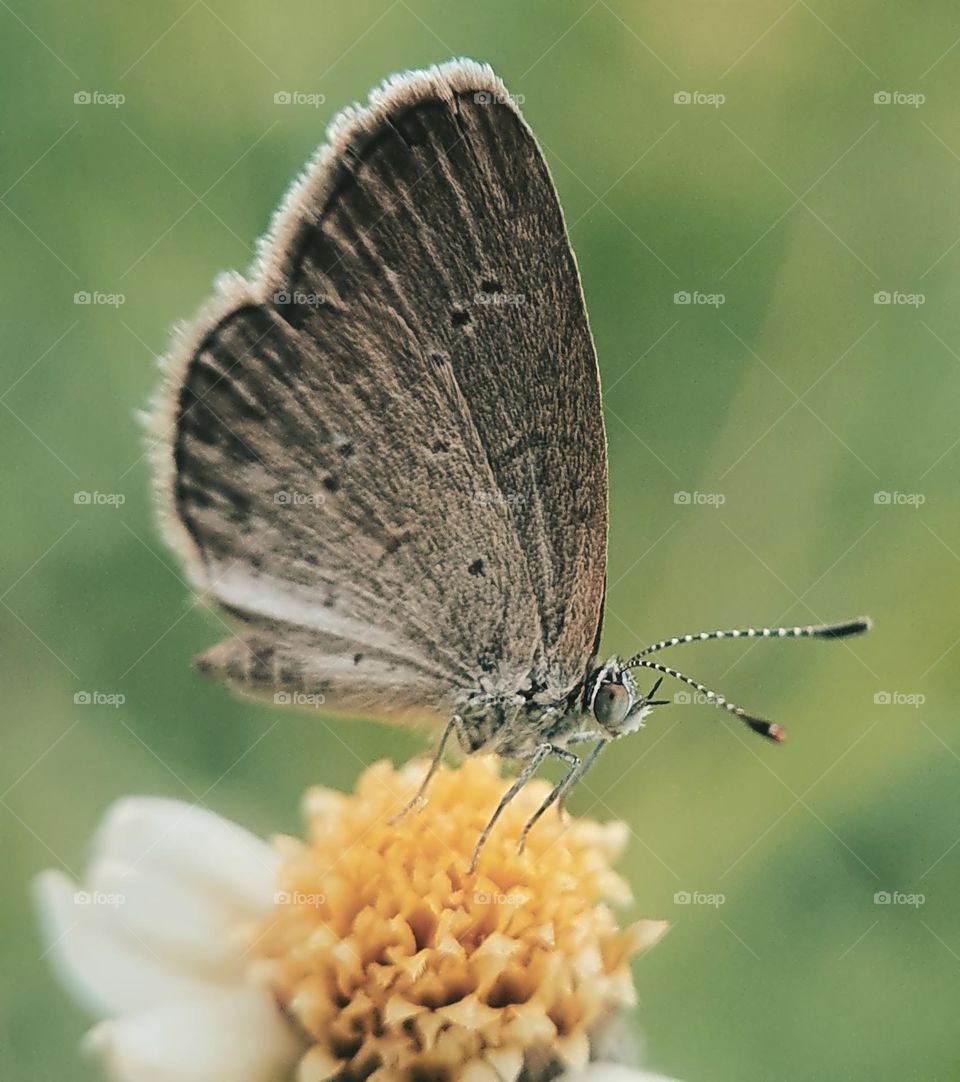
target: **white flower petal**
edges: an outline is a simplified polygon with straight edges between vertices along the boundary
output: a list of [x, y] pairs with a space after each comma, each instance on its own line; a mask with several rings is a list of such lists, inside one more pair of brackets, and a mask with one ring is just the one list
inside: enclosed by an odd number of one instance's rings
[[199, 806], [164, 798], [128, 797], [111, 805], [94, 839], [95, 855], [140, 868], [147, 878], [178, 881], [210, 893], [231, 906], [240, 905], [256, 913], [264, 912], [272, 906], [278, 858], [268, 844], [237, 825]]
[[288, 1072], [300, 1049], [291, 1026], [286, 1022], [268, 992], [251, 985], [234, 992], [178, 1003], [99, 1024], [87, 1036], [84, 1047], [101, 1059], [117, 1082], [271, 1082]]
[[595, 1062], [580, 1070], [563, 1074], [558, 1078], [557, 1082], [676, 1082], [666, 1076], [650, 1073], [636, 1068], [614, 1063]]
[[215, 982], [240, 981], [244, 968], [242, 932], [262, 914], [234, 899], [204, 889], [204, 884], [190, 883], [156, 874], [157, 869], [144, 862], [144, 867], [114, 860], [109, 857], [100, 858], [88, 874], [88, 889], [94, 898], [116, 899], [118, 919], [122, 926], [164, 960], [202, 978]]
[[85, 904], [83, 898], [91, 898], [60, 871], [46, 871], [34, 880], [34, 894], [49, 958], [62, 982], [78, 1001], [100, 1017], [140, 1009], [202, 993], [203, 986], [152, 954], [148, 948], [123, 928], [115, 908], [102, 904]]

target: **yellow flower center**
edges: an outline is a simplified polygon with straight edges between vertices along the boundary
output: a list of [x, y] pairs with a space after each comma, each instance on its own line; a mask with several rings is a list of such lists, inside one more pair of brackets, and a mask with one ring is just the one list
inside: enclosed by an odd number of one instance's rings
[[353, 796], [318, 788], [307, 793], [308, 840], [278, 839], [282, 860], [276, 906], [268, 921], [254, 932], [252, 950], [280, 1005], [302, 1031], [307, 1047], [299, 1068], [301, 1080], [377, 1078], [377, 1082], [428, 1079], [513, 1080], [525, 1065], [531, 1074], [546, 1076], [558, 1066], [578, 1067], [589, 1059], [591, 1035], [634, 996], [627, 959], [638, 946], [651, 942], [665, 927], [648, 921], [620, 930], [607, 903], [629, 901], [629, 888], [609, 866], [625, 844], [625, 826], [547, 815], [531, 832], [524, 854], [516, 850], [520, 829], [548, 793], [544, 782], [531, 782], [504, 812], [482, 853], [476, 874], [466, 874], [474, 844], [505, 786], [493, 759], [471, 758], [459, 769], [440, 768], [430, 786], [428, 804], [392, 825], [387, 821], [411, 798], [423, 776], [424, 763], [411, 764], [396, 772], [389, 763], [377, 763], [364, 773]]

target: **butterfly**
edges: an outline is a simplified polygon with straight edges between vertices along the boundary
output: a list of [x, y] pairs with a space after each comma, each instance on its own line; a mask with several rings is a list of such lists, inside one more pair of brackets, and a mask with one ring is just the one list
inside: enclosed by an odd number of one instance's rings
[[[650, 655], [682, 643], [739, 636], [838, 638], [867, 630], [866, 618], [828, 625], [707, 632], [661, 640], [628, 659], [597, 660], [604, 608], [607, 534], [607, 460], [598, 368], [575, 259], [546, 162], [515, 101], [489, 66], [458, 60], [388, 79], [364, 107], [347, 108], [283, 202], [248, 277], [222, 276], [212, 301], [176, 336], [156, 417], [160, 438], [156, 461], [168, 531], [196, 586], [236, 621], [237, 632], [196, 659], [196, 668], [243, 691], [318, 706], [326, 713], [435, 724], [441, 736], [418, 801], [453, 736], [464, 753], [493, 752], [521, 766], [478, 840], [472, 866], [501, 811], [547, 757], [562, 760], [565, 773], [521, 834], [570, 790], [609, 742], [642, 727], [665, 675], [688, 684], [764, 736], [781, 739], [780, 726], [754, 716]], [[659, 679], [643, 693], [632, 674], [653, 669]]]

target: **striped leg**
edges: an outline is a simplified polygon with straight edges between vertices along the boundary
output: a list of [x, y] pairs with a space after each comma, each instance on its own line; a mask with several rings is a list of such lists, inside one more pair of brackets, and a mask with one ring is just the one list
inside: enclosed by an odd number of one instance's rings
[[475, 846], [467, 874], [473, 874], [476, 870], [480, 852], [493, 827], [506, 807], [541, 764], [545, 758], [555, 750], [553, 745], [546, 743], [539, 745], [511, 785], [502, 796], [494, 812], [483, 829]]
[[562, 813], [564, 799], [577, 782], [584, 776], [599, 754], [609, 741], [599, 737], [593, 732], [574, 734], [567, 743], [578, 743], [593, 739], [597, 741], [586, 757], [582, 759], [566, 749], [554, 747], [551, 753], [568, 763], [569, 768], [534, 814], [526, 823], [521, 833], [518, 844], [519, 851], [523, 852], [529, 831], [542, 816], [554, 803], [558, 802], [558, 810]]
[[454, 731], [463, 742], [463, 733], [462, 720], [458, 715], [454, 715], [448, 722], [444, 729], [431, 764], [417, 792], [405, 806], [388, 821], [388, 825], [392, 825], [397, 822], [415, 807], [422, 806], [425, 802], [427, 789], [440, 764], [450, 736]]

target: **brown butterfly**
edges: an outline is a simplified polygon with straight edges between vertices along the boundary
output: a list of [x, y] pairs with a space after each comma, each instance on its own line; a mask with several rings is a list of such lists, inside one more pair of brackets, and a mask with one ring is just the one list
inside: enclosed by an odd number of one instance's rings
[[[782, 731], [648, 655], [679, 643], [740, 636], [837, 638], [867, 630], [865, 618], [833, 625], [710, 632], [661, 640], [629, 659], [597, 663], [606, 569], [607, 466], [598, 369], [574, 255], [544, 157], [510, 94], [488, 66], [462, 59], [389, 79], [364, 108], [347, 108], [281, 206], [250, 277], [225, 276], [202, 314], [181, 332], [169, 357], [167, 385], [156, 414], [162, 439], [157, 460], [170, 534], [196, 585], [237, 621], [237, 633], [197, 658], [197, 668], [246, 691], [336, 712], [391, 720], [432, 720], [445, 727], [421, 796], [452, 734], [466, 753], [491, 751], [522, 763], [477, 843], [474, 859], [502, 809], [547, 756], [561, 758], [567, 771], [522, 833], [571, 788], [609, 741], [642, 727], [664, 674], [690, 685], [763, 735], [780, 740]], [[646, 694], [639, 691], [630, 669], [653, 669], [661, 676]], [[570, 748], [591, 744], [583, 757]]]

